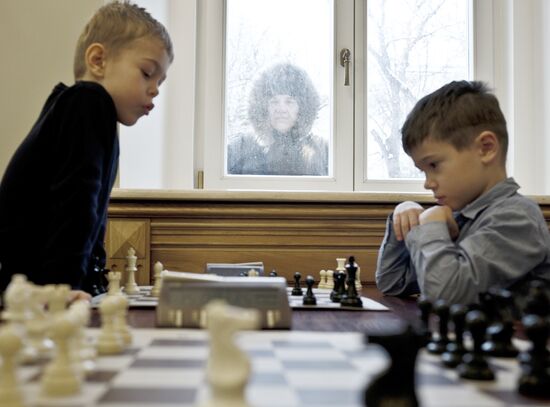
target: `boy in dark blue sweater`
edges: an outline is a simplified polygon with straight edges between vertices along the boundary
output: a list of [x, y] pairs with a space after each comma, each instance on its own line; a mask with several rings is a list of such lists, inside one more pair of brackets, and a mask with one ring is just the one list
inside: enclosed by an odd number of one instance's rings
[[89, 22], [78, 40], [74, 63], [75, 83], [71, 88], [61, 83], [56, 86], [46, 102], [35, 124], [10, 161], [0, 185], [0, 292], [4, 290], [14, 274], [23, 274], [36, 284], [69, 284], [80, 297], [87, 297], [80, 290], [91, 291], [93, 268], [105, 266], [105, 251], [103, 246], [109, 197], [116, 175], [119, 151], [117, 123], [130, 126], [153, 109], [153, 101], [173, 59], [172, 43], [166, 29], [143, 9], [127, 2], [113, 2], [99, 9]]

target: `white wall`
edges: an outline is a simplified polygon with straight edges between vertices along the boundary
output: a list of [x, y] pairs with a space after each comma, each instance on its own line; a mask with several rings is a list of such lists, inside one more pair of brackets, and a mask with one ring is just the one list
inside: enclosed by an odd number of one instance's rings
[[2, 96], [0, 100], [0, 175], [3, 173], [13, 153], [34, 123], [47, 97], [55, 85], [61, 81], [69, 85], [74, 83], [72, 71], [74, 50], [78, 36], [95, 9], [102, 4], [102, 0], [1, 0], [0, 5], [0, 49], [2, 53], [0, 69]]

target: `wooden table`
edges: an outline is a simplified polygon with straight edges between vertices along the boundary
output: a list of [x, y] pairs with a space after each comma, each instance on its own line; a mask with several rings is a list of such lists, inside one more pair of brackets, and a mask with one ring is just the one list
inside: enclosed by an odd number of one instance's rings
[[[383, 296], [374, 286], [363, 287], [362, 295], [381, 303], [388, 307], [391, 311], [352, 311], [306, 310], [292, 309], [292, 330], [307, 331], [358, 332], [373, 334], [384, 332], [405, 322], [414, 322], [418, 320], [418, 312], [415, 298], [400, 298]], [[130, 326], [138, 328], [154, 328], [156, 317], [155, 309], [138, 309], [134, 308], [129, 311], [128, 322]], [[94, 311], [91, 324], [96, 327], [101, 325], [98, 313]]]

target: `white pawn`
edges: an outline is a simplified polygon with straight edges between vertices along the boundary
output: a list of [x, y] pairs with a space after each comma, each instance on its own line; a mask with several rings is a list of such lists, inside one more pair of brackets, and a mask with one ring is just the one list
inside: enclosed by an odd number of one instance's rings
[[250, 269], [248, 272], [248, 277], [255, 277], [259, 276], [259, 272], [258, 271], [254, 269]]
[[117, 296], [117, 309], [114, 315], [114, 321], [115, 330], [123, 340], [124, 345], [130, 345], [132, 342], [132, 336], [129, 328], [127, 322], [127, 317], [129, 305], [129, 300], [124, 296]]
[[99, 305], [102, 323], [100, 332], [97, 341], [97, 350], [100, 355], [109, 355], [121, 353], [124, 349], [124, 342], [115, 326], [115, 316], [118, 306], [118, 301], [117, 296], [106, 296]]
[[44, 286], [30, 285], [29, 309], [31, 317], [25, 323], [27, 338], [27, 345], [24, 349], [22, 355], [22, 360], [24, 363], [33, 362], [42, 357], [49, 357], [53, 348], [53, 343], [50, 339], [46, 337], [46, 332], [49, 324], [48, 317], [45, 309], [45, 305], [53, 290], [53, 286]]
[[121, 294], [121, 290], [120, 283], [122, 277], [121, 272], [111, 271], [110, 270], [107, 274], [108, 284], [108, 290], [107, 294], [108, 296], [119, 295]]
[[5, 325], [0, 328], [0, 355], [2, 362], [0, 366], [0, 407], [24, 407], [24, 401], [21, 388], [17, 380], [16, 367], [17, 354], [23, 346], [21, 338], [17, 335], [13, 326]]
[[356, 264], [357, 266], [356, 278], [355, 282], [357, 292], [361, 291], [362, 287], [361, 278], [361, 268]]
[[58, 314], [62, 312], [66, 309], [69, 298], [70, 290], [70, 286], [65, 284], [60, 284], [56, 285], [47, 285], [48, 298], [47, 303], [48, 307], [48, 311], [52, 316]]
[[318, 284], [318, 288], [321, 289], [325, 289], [327, 285], [327, 274], [326, 270], [320, 270], [320, 279]]
[[162, 281], [161, 274], [163, 270], [163, 264], [159, 261], [157, 261], [154, 266], [154, 284], [151, 291], [151, 296], [154, 297], [159, 297], [162, 285]]
[[82, 381], [82, 370], [75, 364], [71, 354], [70, 342], [77, 329], [77, 324], [69, 316], [68, 312], [64, 312], [56, 315], [50, 329], [50, 336], [55, 343], [56, 349], [54, 358], [46, 367], [42, 376], [41, 383], [41, 390], [43, 395], [49, 397], [71, 396], [77, 394], [81, 391]]
[[91, 315], [90, 304], [87, 300], [79, 300], [72, 303], [69, 308], [68, 311], [69, 318], [74, 322], [77, 328], [72, 342], [71, 359], [79, 368], [83, 374], [88, 374], [93, 372], [96, 366], [95, 361], [97, 354], [95, 348], [91, 343], [86, 335], [85, 330], [86, 326], [89, 324]]
[[332, 270], [326, 270], [327, 279], [326, 288], [332, 290], [334, 287], [334, 271]]
[[139, 294], [139, 288], [136, 282], [135, 278], [135, 274], [137, 271], [136, 263], [137, 261], [137, 256], [135, 256], [136, 250], [131, 246], [128, 251], [126, 259], [127, 259], [127, 268], [126, 266], [127, 278], [126, 283], [124, 287], [124, 292], [130, 295]]
[[4, 293], [4, 310], [2, 313], [2, 319], [5, 321], [17, 323], [23, 323], [29, 316], [29, 309], [28, 305], [30, 292], [31, 283], [29, 283], [26, 276], [21, 274], [14, 274]]

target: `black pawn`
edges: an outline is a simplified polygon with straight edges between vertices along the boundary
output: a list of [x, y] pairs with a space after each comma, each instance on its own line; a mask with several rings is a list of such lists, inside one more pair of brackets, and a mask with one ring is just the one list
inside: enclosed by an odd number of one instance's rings
[[370, 336], [367, 338], [368, 342], [380, 345], [384, 348], [391, 358], [388, 368], [375, 378], [368, 386], [365, 393], [365, 405], [372, 407], [392, 406], [415, 407], [419, 405], [415, 389], [415, 368], [418, 351], [423, 345], [423, 336], [417, 333], [409, 326], [404, 332], [396, 334], [384, 336]]
[[342, 296], [340, 302], [341, 306], [345, 306], [361, 308], [363, 307], [362, 301], [357, 292], [355, 284], [357, 268], [353, 256], [349, 258], [349, 262], [346, 266], [347, 274], [347, 290]]
[[430, 317], [433, 307], [432, 303], [427, 297], [421, 296], [417, 302], [418, 307], [420, 311], [420, 322], [419, 333], [423, 336], [424, 340], [424, 347], [432, 340], [432, 334], [430, 328]]
[[522, 373], [519, 378], [518, 385], [518, 392], [523, 395], [531, 397], [546, 398], [550, 398], [550, 372], [548, 368], [548, 354], [547, 343], [549, 335], [549, 328], [548, 321], [537, 315], [526, 315], [522, 320], [525, 330], [525, 334], [532, 343], [531, 349], [527, 352], [528, 358], [525, 358], [522, 368]]
[[273, 269], [269, 274], [270, 277], [277, 277], [278, 275], [275, 269]]
[[511, 341], [514, 334], [513, 309], [514, 300], [511, 292], [503, 289], [501, 290], [492, 292], [498, 312], [497, 310], [494, 320], [487, 329], [487, 341], [483, 343], [482, 348], [487, 355], [495, 357], [504, 357], [513, 358], [518, 355], [518, 351]]
[[538, 280], [530, 281], [529, 290], [527, 295], [526, 304], [524, 310], [524, 315], [529, 315], [534, 314], [543, 317], [548, 317], [550, 314], [550, 299], [547, 294], [544, 282]]
[[335, 272], [333, 276], [334, 281], [334, 285], [333, 289], [330, 294], [330, 298], [332, 302], [339, 303], [341, 300], [342, 293], [345, 292], [345, 273], [341, 272]]
[[291, 295], [294, 296], [299, 296], [303, 295], [303, 291], [300, 285], [301, 274], [298, 272], [297, 271], [294, 275], [295, 284], [293, 289], [292, 290]]
[[438, 354], [442, 354], [446, 349], [446, 347], [449, 341], [448, 336], [449, 308], [449, 307], [445, 300], [440, 299], [435, 302], [434, 307], [434, 312], [438, 317], [438, 336], [431, 341], [427, 344], [426, 349], [431, 353]]
[[475, 380], [495, 380], [495, 375], [488, 364], [482, 349], [482, 345], [485, 337], [487, 326], [487, 321], [483, 312], [478, 310], [473, 310], [466, 313], [466, 326], [472, 337], [473, 341], [473, 350], [465, 354], [463, 358], [463, 362], [457, 366], [457, 371], [460, 377]]
[[313, 286], [315, 282], [314, 278], [312, 276], [308, 275], [306, 278], [306, 284], [307, 288], [306, 293], [303, 298], [303, 305], [316, 305], [317, 303], [316, 298], [313, 292]]
[[459, 365], [462, 361], [463, 356], [466, 352], [463, 340], [465, 324], [465, 318], [467, 311], [467, 306], [460, 304], [455, 304], [450, 307], [450, 316], [454, 330], [455, 339], [447, 344], [446, 350], [441, 356], [443, 364], [448, 367], [454, 368]]

